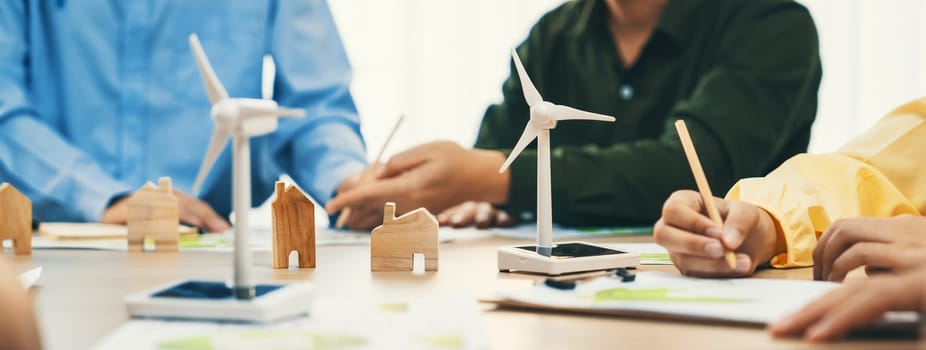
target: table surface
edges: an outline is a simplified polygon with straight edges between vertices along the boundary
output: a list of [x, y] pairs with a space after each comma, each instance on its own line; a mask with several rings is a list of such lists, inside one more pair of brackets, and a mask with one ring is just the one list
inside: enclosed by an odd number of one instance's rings
[[[202, 252], [158, 253], [132, 253], [111, 251], [34, 249], [32, 256], [7, 256], [21, 272], [35, 266], [43, 266], [43, 275], [33, 291], [44, 345], [50, 349], [87, 349], [128, 319], [123, 300], [124, 296], [178, 279], [226, 280], [231, 278], [232, 258], [230, 253]], [[810, 344], [788, 339], [773, 339], [760, 328], [594, 316], [503, 310], [486, 305], [483, 317], [493, 349], [542, 349], [549, 348], [600, 349], [617, 347], [658, 349], [701, 348], [843, 348], [862, 349], [885, 348], [917, 348], [918, 340], [888, 339], [857, 339], [831, 344]], [[269, 252], [255, 252], [254, 276], [258, 280], [299, 280], [313, 283], [316, 296], [341, 296], [407, 298], [422, 295], [490, 297], [501, 288], [513, 288], [532, 285], [540, 276], [496, 272], [496, 247], [524, 243], [500, 238], [488, 238], [441, 243], [439, 271], [416, 275], [406, 272], [370, 272], [369, 246], [318, 246], [316, 269], [271, 269]], [[811, 269], [761, 270], [757, 277], [804, 279], [811, 278]], [[652, 242], [647, 235], [589, 240], [596, 242]], [[641, 270], [677, 271], [673, 266], [641, 266]]]

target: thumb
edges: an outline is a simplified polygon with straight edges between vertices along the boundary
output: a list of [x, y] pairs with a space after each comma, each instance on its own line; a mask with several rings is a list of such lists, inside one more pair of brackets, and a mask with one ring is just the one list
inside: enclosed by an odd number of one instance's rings
[[429, 152], [420, 146], [402, 152], [397, 154], [392, 157], [379, 169], [377, 178], [382, 179], [396, 176], [418, 166], [427, 161]]
[[735, 250], [740, 247], [749, 233], [753, 231], [758, 222], [760, 209], [747, 203], [735, 201], [730, 201], [721, 209], [721, 214], [724, 218], [723, 230], [720, 237], [721, 241], [727, 248]]

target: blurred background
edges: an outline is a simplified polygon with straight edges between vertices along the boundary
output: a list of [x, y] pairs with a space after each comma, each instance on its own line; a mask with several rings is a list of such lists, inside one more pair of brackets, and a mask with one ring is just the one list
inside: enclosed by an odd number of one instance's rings
[[[328, 0], [354, 69], [352, 91], [362, 119], [362, 130], [368, 146], [368, 158], [375, 156], [401, 112], [408, 116], [386, 153], [386, 157], [420, 143], [446, 138], [471, 147], [486, 106], [501, 100], [501, 85], [509, 72], [510, 50], [524, 39], [532, 26], [543, 14], [561, 4], [564, 0], [389, 0]], [[915, 98], [926, 96], [926, 21], [920, 20], [926, 11], [926, 0], [800, 0], [810, 10], [818, 29], [824, 70], [817, 117], [809, 152], [819, 153], [830, 152], [871, 125], [892, 108]], [[265, 94], [271, 90], [272, 65], [269, 61], [265, 82]], [[319, 212], [320, 226], [327, 219]]]
[[[408, 119], [387, 152], [387, 156], [420, 143], [440, 139], [447, 139], [471, 146], [486, 105], [501, 100], [501, 84], [508, 74], [510, 49], [522, 41], [534, 22], [544, 13], [560, 4], [562, 0], [507, 1], [503, 0], [328, 0], [355, 71], [352, 90], [361, 115], [370, 155], [374, 156], [400, 113], [406, 113]], [[926, 95], [926, 21], [921, 20], [926, 8], [925, 0], [802, 0], [813, 16], [819, 32], [824, 71], [819, 108], [810, 150], [815, 153], [831, 151], [872, 124], [892, 107], [909, 100]]]

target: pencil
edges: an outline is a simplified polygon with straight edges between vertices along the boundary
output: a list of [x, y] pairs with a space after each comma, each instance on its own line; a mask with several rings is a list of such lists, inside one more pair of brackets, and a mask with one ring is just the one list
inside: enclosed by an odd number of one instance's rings
[[[675, 124], [681, 143], [694, 177], [703, 202], [706, 208], [708, 215], [713, 222], [720, 227], [723, 227], [723, 222], [713, 199], [713, 196], [691, 138], [684, 120], [677, 120]], [[732, 250], [727, 250], [724, 255], [726, 262], [732, 270], [736, 268], [736, 258]]]
[[[373, 164], [361, 173], [360, 182], [361, 184], [369, 180], [370, 176], [374, 173], [374, 171], [380, 163], [383, 155], [386, 149], [390, 143], [399, 127], [405, 119], [405, 115], [401, 114], [383, 144], [378, 153]], [[351, 207], [346, 207], [341, 212], [336, 222], [335, 229], [341, 229], [349, 218], [351, 213]]]

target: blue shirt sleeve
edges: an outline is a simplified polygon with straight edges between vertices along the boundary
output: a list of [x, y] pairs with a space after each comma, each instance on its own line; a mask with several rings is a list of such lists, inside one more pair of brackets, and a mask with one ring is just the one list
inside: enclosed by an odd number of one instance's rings
[[279, 1], [270, 33], [270, 51], [276, 66], [276, 76], [274, 88], [274, 99], [283, 106], [305, 108], [307, 118], [294, 120], [281, 120], [279, 135], [288, 144], [283, 147], [284, 169], [305, 190], [320, 203], [326, 203], [333, 195], [344, 178], [365, 168], [366, 164], [364, 145], [361, 135], [358, 113], [350, 92], [351, 68], [327, 2], [322, 0], [307, 1]]
[[27, 50], [29, 43], [26, 32], [27, 15], [22, 1], [2, 1], [0, 5], [0, 182], [9, 182], [31, 199], [37, 220], [98, 221], [107, 203], [115, 194], [130, 191], [129, 186], [116, 180], [101, 169], [94, 159], [69, 143], [57, 132], [36, 118], [37, 112], [28, 98], [26, 83]]

